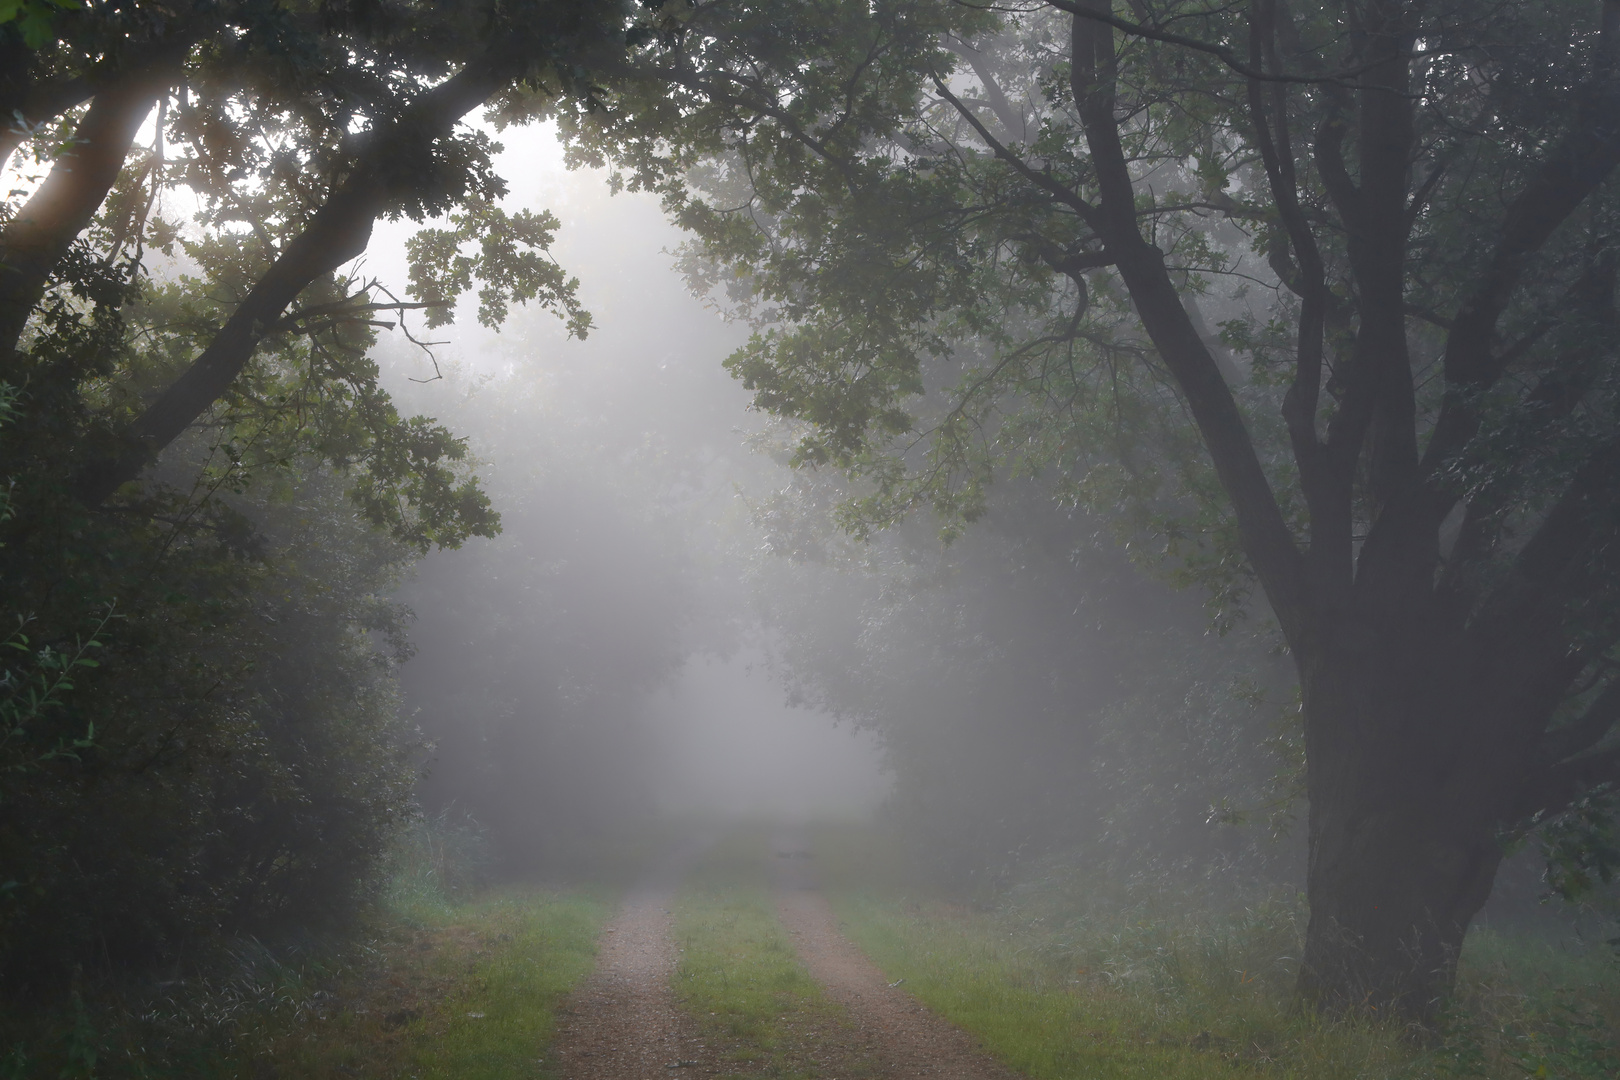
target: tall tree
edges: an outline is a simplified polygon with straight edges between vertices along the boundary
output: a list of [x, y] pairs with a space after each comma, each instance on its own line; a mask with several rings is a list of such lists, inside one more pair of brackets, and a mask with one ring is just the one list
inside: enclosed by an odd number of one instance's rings
[[[1429, 1021], [1451, 986], [1464, 933], [1490, 892], [1508, 837], [1606, 797], [1619, 781], [1620, 443], [1616, 443], [1616, 164], [1620, 162], [1619, 5], [1585, 0], [1536, 9], [1481, 0], [1115, 4], [1102, 0], [1053, 0], [978, 10], [951, 4], [819, 4], [752, 12], [757, 42], [703, 4], [653, 63], [621, 72], [608, 108], [570, 118], [583, 153], [614, 157], [700, 236], [690, 265], [700, 286], [724, 285], [761, 332], [729, 362], [764, 407], [807, 423], [798, 461], [839, 466], [869, 483], [846, 520], [864, 530], [927, 504], [958, 523], [976, 515], [997, 469], [1055, 469], [1064, 498], [1115, 513], [1134, 542], [1169, 556], [1176, 573], [1208, 583], [1229, 612], [1257, 582], [1287, 641], [1301, 680], [1308, 767], [1310, 921], [1299, 978], [1302, 994], [1332, 1011], [1378, 1008]], [[1575, 870], [1607, 874], [1601, 851], [1568, 849]], [[655, 87], [676, 86], [660, 112], [646, 104]]]

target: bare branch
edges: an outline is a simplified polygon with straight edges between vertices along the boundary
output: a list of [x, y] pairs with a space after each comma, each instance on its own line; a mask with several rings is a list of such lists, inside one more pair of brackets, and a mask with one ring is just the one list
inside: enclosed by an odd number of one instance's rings
[[[1110, 26], [1129, 35], [1173, 45], [1212, 56], [1235, 73], [1247, 79], [1258, 81], [1316, 85], [1334, 84], [1357, 90], [1361, 86], [1347, 81], [1372, 71], [1381, 65], [1382, 61], [1374, 61], [1333, 72], [1314, 74], [1269, 72], [1239, 59], [1233, 50], [1225, 46], [1119, 18], [1106, 9], [1095, 8], [1081, 0], [1044, 0], [1051, 6], [1074, 16]], [[1445, 54], [1445, 50], [1413, 52], [1412, 58]]]

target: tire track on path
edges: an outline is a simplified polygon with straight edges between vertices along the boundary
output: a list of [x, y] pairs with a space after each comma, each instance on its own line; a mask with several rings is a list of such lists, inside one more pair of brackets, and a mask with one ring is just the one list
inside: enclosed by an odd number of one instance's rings
[[603, 931], [595, 969], [559, 1011], [559, 1026], [546, 1060], [546, 1072], [563, 1080], [656, 1080], [661, 1077], [712, 1077], [718, 1072], [713, 1055], [691, 1021], [675, 1004], [670, 981], [678, 960], [671, 933], [674, 895], [689, 864], [709, 845], [707, 840], [690, 842], [675, 849], [627, 893], [615, 918]]
[[1024, 1080], [1021, 1076], [985, 1053], [974, 1037], [928, 1010], [909, 994], [889, 984], [885, 975], [839, 931], [835, 914], [817, 886], [806, 845], [794, 835], [776, 840], [776, 900], [779, 917], [812, 977], [821, 984], [831, 999], [844, 1007], [883, 1077], [901, 1080]]

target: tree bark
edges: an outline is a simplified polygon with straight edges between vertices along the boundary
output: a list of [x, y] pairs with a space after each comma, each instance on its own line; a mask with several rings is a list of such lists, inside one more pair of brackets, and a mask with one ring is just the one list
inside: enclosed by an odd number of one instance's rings
[[116, 181], [138, 130], [178, 71], [176, 58], [162, 57], [100, 88], [75, 132], [73, 145], [56, 163], [41, 186], [0, 234], [0, 378], [14, 367], [15, 349], [29, 316], [45, 291], [50, 275], [76, 239], [89, 224]]
[[[75, 77], [58, 79], [42, 84], [20, 85], [4, 96], [8, 98], [7, 104], [0, 104], [0, 151], [0, 172], [6, 168], [12, 155], [27, 135], [22, 124], [32, 127], [52, 119], [90, 99], [95, 89], [89, 78]], [[10, 62], [0, 53], [0, 67]], [[18, 113], [22, 122], [18, 124]]]
[[[1503, 508], [1490, 491], [1474, 496], [1453, 549], [1441, 559], [1441, 523], [1462, 496], [1446, 467], [1478, 428], [1478, 392], [1499, 380], [1512, 354], [1498, 347], [1497, 326], [1534, 258], [1620, 164], [1619, 0], [1606, 3], [1602, 50], [1567, 131], [1505, 209], [1493, 246], [1450, 324], [1444, 359], [1447, 394], [1423, 455], [1407, 323], [1410, 233], [1440, 171], [1413, 189], [1417, 100], [1411, 90], [1412, 10], [1393, 0], [1358, 3], [1350, 85], [1322, 77], [1311, 160], [1343, 229], [1351, 288], [1346, 298], [1329, 290], [1317, 231], [1300, 204], [1286, 84], [1314, 79], [1284, 73], [1276, 45], [1293, 32], [1278, 0], [1252, 0], [1248, 64], [1237, 63], [1226, 48], [1114, 18], [1111, 0], [1048, 0], [1072, 16], [1070, 81], [1094, 176], [1086, 192], [1027, 162], [998, 141], [936, 74], [935, 89], [1024, 180], [1070, 207], [1105, 244], [1097, 264], [1114, 266], [1154, 347], [1183, 398], [1238, 521], [1242, 546], [1279, 620], [1301, 678], [1307, 762], [1310, 918], [1298, 984], [1303, 997], [1329, 1012], [1392, 1015], [1430, 1027], [1451, 988], [1466, 930], [1488, 897], [1503, 854], [1501, 840], [1541, 813], [1559, 813], [1596, 784], [1620, 783], [1620, 750], [1602, 741], [1620, 724], [1620, 678], [1598, 687], [1590, 673], [1620, 640], [1613, 615], [1620, 565], [1613, 540], [1620, 517], [1620, 437], [1592, 445], [1506, 568], [1481, 575], [1482, 564], [1507, 556], [1493, 541]], [[1142, 233], [1116, 90], [1115, 26], [1137, 37], [1213, 53], [1245, 78], [1254, 139], [1285, 235], [1268, 254], [1279, 278], [1302, 298], [1295, 374], [1282, 404], [1309, 524], [1303, 553], [1280, 507], [1234, 395], [1185, 310], [1161, 249]], [[1523, 402], [1547, 425], [1585, 396], [1594, 360], [1568, 348]], [[1574, 296], [1592, 327], [1615, 326], [1613, 258], [1605, 251], [1590, 257]], [[1328, 314], [1345, 347], [1334, 369], [1333, 410], [1319, 433]], [[1560, 719], [1560, 708], [1597, 689], [1580, 719]], [[1295, 41], [1295, 62], [1313, 63]]]
[[[1115, 115], [1115, 57], [1111, 29], [1081, 13], [1073, 17], [1071, 83], [1097, 179], [1100, 195], [1095, 225], [1128, 290], [1144, 328], [1184, 394], [1223, 487], [1234, 506], [1245, 549], [1288, 636], [1295, 641], [1307, 632], [1304, 562], [1264, 472], [1230, 388], [1187, 313], [1160, 250], [1141, 236], [1133, 189]], [[1104, 10], [1108, 0], [1084, 0], [1081, 10]]]
[[[1498, 838], [1534, 771], [1528, 767], [1553, 702], [1531, 703], [1523, 689], [1533, 681], [1558, 682], [1558, 658], [1537, 653], [1538, 670], [1508, 664], [1446, 605], [1433, 586], [1439, 557], [1437, 505], [1423, 498], [1404, 298], [1413, 122], [1408, 83], [1409, 34], [1402, 6], [1371, 2], [1354, 121], [1358, 159], [1354, 180], [1338, 155], [1352, 104], [1318, 131], [1316, 162], [1344, 223], [1361, 316], [1351, 355], [1339, 372], [1343, 396], [1323, 439], [1316, 431], [1322, 304], [1311, 304], [1287, 417], [1310, 513], [1309, 549], [1302, 555], [1280, 512], [1232, 393], [1186, 318], [1160, 250], [1140, 233], [1114, 99], [1115, 63], [1108, 0], [1074, 2], [1071, 81], [1099, 192], [1094, 222], [1160, 357], [1178, 385], [1238, 517], [1243, 544], [1292, 648], [1302, 683], [1310, 806], [1308, 894], [1311, 912], [1298, 986], [1304, 998], [1335, 1014], [1364, 1011], [1431, 1024], [1451, 987], [1463, 937], [1489, 893], [1503, 853]], [[1310, 293], [1324, 291], [1315, 242], [1295, 203], [1283, 97], [1268, 102], [1259, 82], [1268, 75], [1273, 7], [1259, 4], [1251, 48], [1250, 106], [1267, 171]], [[1356, 559], [1352, 543], [1352, 478], [1363, 461], [1377, 511], [1373, 531]], [[1568, 215], [1561, 203], [1542, 218]]]
[[1456, 963], [1468, 926], [1488, 897], [1503, 854], [1498, 836], [1503, 792], [1512, 789], [1507, 745], [1473, 746], [1465, 736], [1471, 727], [1491, 724], [1493, 707], [1468, 689], [1471, 650], [1461, 635], [1429, 617], [1400, 626], [1356, 612], [1322, 629], [1321, 647], [1301, 662], [1309, 795], [1307, 892], [1311, 909], [1298, 986], [1304, 999], [1332, 1014], [1392, 1015], [1429, 1027], [1454, 982]]

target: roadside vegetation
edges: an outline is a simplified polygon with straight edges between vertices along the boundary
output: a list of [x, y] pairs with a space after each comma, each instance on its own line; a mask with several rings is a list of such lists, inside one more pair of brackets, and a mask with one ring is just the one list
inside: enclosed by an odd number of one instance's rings
[[9, 1047], [0, 1071], [4, 1078], [55, 1077], [339, 1078], [357, 1076], [500, 1080], [549, 1076], [544, 1062], [558, 1003], [592, 965], [598, 933], [610, 905], [597, 893], [514, 886], [491, 890], [478, 888], [479, 843], [476, 830], [438, 818], [412, 826], [395, 845], [386, 897], [359, 934], [301, 943], [242, 942], [208, 972], [142, 986], [85, 985], [73, 998], [73, 1008], [0, 1019], [0, 1044]]
[[1049, 868], [987, 902], [957, 903], [871, 872], [884, 863], [846, 835], [825, 846], [837, 888], [829, 889], [845, 932], [887, 973], [931, 1009], [979, 1037], [990, 1052], [1036, 1080], [1076, 1077], [1296, 1077], [1320, 1080], [1463, 1077], [1611, 1077], [1620, 1074], [1620, 958], [1589, 943], [1520, 931], [1476, 929], [1465, 947], [1455, 999], [1435, 1038], [1414, 1038], [1411, 1029], [1372, 1010], [1331, 1021], [1300, 1009], [1292, 997], [1305, 915], [1301, 899], [1278, 892], [1225, 908], [1210, 903], [1210, 889], [1130, 888], [1090, 878], [1079, 868]]
[[675, 933], [680, 955], [674, 986], [679, 1004], [695, 1018], [711, 1046], [725, 1046], [721, 1055], [735, 1067], [727, 1076], [789, 1079], [829, 1076], [852, 1078], [871, 1075], [870, 1069], [841, 1049], [849, 1039], [820, 1037], [825, 1031], [847, 1027], [848, 1019], [807, 974], [774, 911], [767, 871], [769, 853], [763, 833], [751, 830], [736, 833], [710, 851], [694, 868], [676, 902]]

